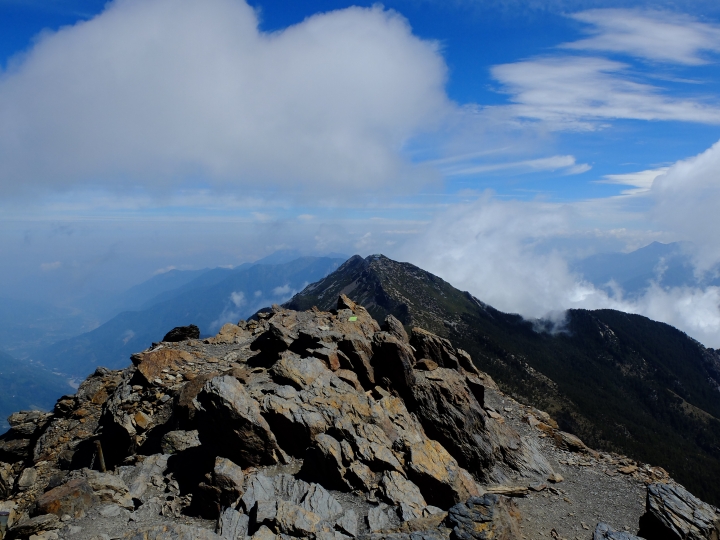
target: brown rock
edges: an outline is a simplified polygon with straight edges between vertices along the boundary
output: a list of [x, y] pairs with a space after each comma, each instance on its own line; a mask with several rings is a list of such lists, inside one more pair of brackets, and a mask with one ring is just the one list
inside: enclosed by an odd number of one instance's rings
[[524, 497], [528, 495], [530, 488], [526, 486], [511, 486], [499, 485], [497, 486], [490, 486], [485, 488], [485, 491], [488, 493], [510, 497]]
[[74, 479], [64, 484], [45, 493], [38, 498], [36, 507], [39, 514], [53, 514], [59, 517], [67, 514], [77, 518], [94, 506], [100, 502], [99, 498], [95, 495], [91, 487], [85, 479]]
[[146, 384], [150, 383], [163, 375], [163, 369], [168, 369], [171, 371], [185, 371], [188, 362], [192, 362], [195, 360], [193, 356], [184, 351], [168, 347], [164, 347], [153, 351], [136, 354], [130, 357], [137, 367], [137, 372], [143, 377]]
[[460, 467], [455, 459], [436, 441], [427, 439], [410, 446], [406, 469], [409, 476], [420, 488], [425, 498], [430, 504], [446, 509], [455, 504], [466, 500], [471, 497], [480, 495], [476, 483], [468, 472]]
[[215, 444], [218, 453], [243, 466], [271, 465], [277, 463], [282, 452], [267, 422], [263, 417], [257, 403], [247, 392], [238, 380], [230, 376], [218, 376], [207, 382], [195, 400], [199, 414], [198, 425], [202, 439], [203, 433]]
[[148, 415], [141, 411], [138, 411], [133, 418], [135, 425], [141, 430], [146, 430], [149, 426], [151, 422], [151, 418]]
[[621, 473], [627, 475], [629, 475], [637, 471], [638, 467], [634, 465], [629, 465], [627, 466], [621, 467], [616, 470]]
[[584, 452], [588, 450], [587, 446], [577, 436], [561, 431], [556, 431], [554, 434], [554, 438], [557, 445], [560, 448], [574, 452]]
[[251, 333], [235, 324], [227, 323], [220, 330], [216, 336], [206, 339], [205, 342], [209, 344], [230, 344], [237, 343], [245, 339], [248, 339], [252, 337]]
[[466, 502], [455, 505], [448, 511], [447, 522], [452, 529], [451, 540], [516, 540], [521, 538], [519, 523], [519, 513], [514, 503], [509, 499], [492, 494], [487, 494], [482, 497], [473, 497]]
[[415, 363], [415, 369], [427, 371], [434, 371], [439, 367], [437, 363], [429, 359], [421, 359]]
[[375, 375], [371, 360], [373, 353], [373, 349], [369, 340], [359, 334], [347, 334], [343, 340], [338, 343], [339, 350], [342, 351], [350, 362], [353, 371], [357, 374], [358, 378], [363, 386], [369, 389], [375, 385]]
[[364, 389], [360, 383], [357, 376], [353, 371], [343, 369], [339, 369], [335, 371], [335, 375], [342, 380], [346, 382], [355, 388], [359, 392], [364, 392]]
[[60, 521], [56, 515], [51, 514], [47, 515], [39, 515], [16, 524], [9, 529], [7, 539], [25, 538], [47, 531], [58, 529], [61, 525]]
[[178, 415], [183, 422], [190, 422], [194, 417], [196, 412], [196, 408], [193, 402], [206, 383], [221, 374], [217, 372], [211, 372], [213, 373], [201, 374], [191, 379], [186, 376], [190, 381], [183, 386], [177, 401], [177, 409]]
[[335, 371], [341, 368], [341, 365], [337, 350], [324, 347], [323, 348], [312, 350], [312, 355], [317, 358], [323, 361], [330, 370]]
[[426, 358], [434, 361], [441, 367], [459, 370], [460, 364], [455, 349], [449, 341], [423, 329], [417, 327], [412, 329], [412, 335], [410, 339], [410, 344], [415, 348], [415, 358], [420, 359]]
[[407, 333], [404, 327], [400, 321], [392, 315], [388, 315], [385, 319], [382, 329], [395, 337], [400, 341], [404, 343], [409, 343], [409, 338]]
[[374, 337], [372, 363], [378, 381], [386, 379], [390, 382], [392, 387], [401, 395], [405, 397], [409, 396], [410, 389], [415, 383], [416, 378], [413, 367], [415, 363], [413, 351], [411, 347], [394, 336], [386, 332], [378, 332]]

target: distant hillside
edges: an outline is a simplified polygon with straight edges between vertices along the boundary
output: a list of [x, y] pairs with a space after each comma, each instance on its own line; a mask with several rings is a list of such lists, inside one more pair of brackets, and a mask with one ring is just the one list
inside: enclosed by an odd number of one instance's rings
[[41, 350], [36, 357], [45, 364], [64, 373], [85, 377], [99, 365], [116, 369], [127, 365], [130, 354], [144, 349], [161, 339], [172, 327], [193, 324], [199, 326], [203, 335], [214, 333], [225, 323], [248, 317], [262, 306], [282, 302], [311, 282], [318, 280], [339, 267], [344, 259], [320, 257], [305, 257], [281, 264], [253, 264], [230, 270], [221, 268], [205, 271], [175, 289], [167, 290], [146, 301], [142, 310], [122, 312], [91, 332], [54, 344]]
[[365, 259], [354, 255], [334, 273], [304, 289], [284, 305], [290, 309], [303, 310], [314, 306], [327, 310], [333, 308], [338, 294], [344, 293], [364, 306], [379, 322], [391, 313], [409, 328], [416, 325], [443, 335], [470, 353], [480, 368], [493, 376], [501, 387], [518, 399], [549, 411], [566, 431], [571, 431], [596, 447], [620, 451], [642, 461], [660, 465], [700, 496], [720, 504], [720, 368], [719, 351], [708, 349], [671, 326], [642, 317], [611, 310], [570, 310], [560, 332], [554, 325], [503, 313], [418, 267], [376, 255]]
[[16, 359], [4, 352], [0, 351], [0, 434], [9, 428], [6, 419], [11, 413], [20, 410], [29, 410], [33, 409], [50, 410], [59, 396], [74, 393], [74, 389], [70, 386], [66, 380], [48, 371], [41, 366]]
[[666, 244], [654, 242], [649, 245], [629, 253], [606, 253], [590, 256], [571, 265], [573, 271], [582, 275], [584, 279], [599, 288], [610, 290], [608, 285], [611, 281], [622, 289], [625, 296], [632, 297], [639, 295], [653, 283], [657, 283], [660, 287], [672, 287], [710, 285], [719, 285], [720, 281], [716, 278], [701, 282], [695, 275], [691, 256], [693, 244], [679, 242]]

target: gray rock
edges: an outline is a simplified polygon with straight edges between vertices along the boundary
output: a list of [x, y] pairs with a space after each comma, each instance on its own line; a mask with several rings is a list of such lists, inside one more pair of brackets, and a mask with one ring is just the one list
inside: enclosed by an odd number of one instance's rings
[[234, 377], [226, 375], [213, 378], [207, 382], [194, 401], [197, 411], [198, 423], [203, 434], [214, 443], [220, 454], [243, 466], [256, 466], [277, 464], [282, 454], [275, 437], [267, 422], [263, 417], [257, 402], [251, 397], [240, 382]]
[[641, 518], [639, 534], [646, 538], [666, 538], [688, 540], [703, 540], [720, 538], [720, 516], [716, 513], [715, 508], [695, 497], [682, 487], [678, 485], [664, 484], [650, 484], [647, 489], [646, 512]]
[[376, 532], [391, 527], [391, 520], [387, 512], [388, 509], [387, 505], [382, 504], [372, 508], [368, 511], [367, 524], [371, 532]]
[[273, 484], [275, 491], [275, 497], [299, 505], [310, 488], [310, 484], [302, 480], [300, 480], [289, 474], [279, 474], [273, 478]]
[[123, 510], [119, 505], [115, 504], [107, 504], [100, 507], [99, 512], [101, 516], [106, 518], [115, 517], [119, 516]]
[[388, 315], [385, 320], [382, 326], [382, 330], [392, 335], [402, 342], [405, 343], [409, 343], [409, 338], [407, 333], [404, 327], [400, 321], [392, 315]]
[[11, 527], [8, 531], [7, 538], [26, 538], [32, 535], [40, 533], [44, 531], [54, 530], [60, 528], [62, 525], [58, 517], [53, 514], [44, 514], [20, 522]]
[[400, 506], [402, 519], [405, 521], [422, 517], [422, 512], [426, 503], [418, 487], [402, 475], [394, 471], [384, 473], [380, 482], [380, 486], [382, 493], [387, 500], [393, 504]]
[[313, 535], [319, 528], [322, 518], [318, 515], [290, 502], [279, 500], [277, 501], [258, 501], [255, 505], [250, 516], [251, 523], [253, 527], [269, 526], [278, 532], [294, 536], [307, 537]]
[[275, 489], [273, 479], [261, 474], [255, 474], [246, 483], [245, 493], [241, 496], [241, 503], [246, 513], [250, 512], [258, 501], [267, 501], [275, 498]]
[[301, 389], [311, 385], [318, 378], [327, 373], [328, 369], [322, 361], [316, 358], [302, 358], [295, 354], [289, 352], [282, 355], [279, 361], [275, 363], [271, 370], [274, 380], [281, 384], [289, 384], [298, 389]]
[[593, 540], [644, 540], [640, 537], [636, 536], [626, 532], [615, 531], [608, 524], [601, 522], [597, 524], [593, 537]]
[[467, 502], [457, 504], [450, 509], [447, 518], [448, 527], [452, 527], [451, 540], [515, 540], [521, 537], [517, 520], [518, 512], [511, 500], [488, 494], [482, 497], [471, 497]]
[[217, 533], [225, 540], [232, 540], [243, 539], [248, 535], [249, 521], [249, 515], [243, 514], [232, 508], [226, 508], [221, 514], [218, 521]]
[[388, 332], [380, 332], [374, 335], [372, 364], [378, 380], [388, 380], [394, 389], [404, 397], [409, 396], [409, 390], [415, 383], [415, 372], [413, 368], [415, 362], [412, 347]]
[[415, 350], [415, 356], [417, 360], [425, 358], [432, 360], [442, 367], [459, 370], [460, 366], [456, 351], [449, 340], [445, 339], [425, 330], [416, 327], [412, 329], [412, 335], [410, 339], [410, 343]]
[[338, 518], [335, 523], [335, 527], [342, 532], [352, 537], [356, 537], [358, 534], [358, 517], [355, 511], [349, 508], [340, 518]]
[[278, 501], [277, 506], [277, 513], [275, 523], [278, 532], [296, 536], [305, 537], [312, 536], [315, 532], [319, 530], [322, 518], [313, 512], [306, 510], [300, 506], [284, 501]]
[[216, 460], [212, 475], [214, 486], [220, 489], [220, 501], [221, 507], [225, 507], [234, 505], [243, 493], [244, 475], [242, 469], [230, 460], [226, 458], [218, 457]]
[[[327, 487], [333, 489], [342, 489], [348, 486], [344, 476], [345, 468], [343, 465], [343, 447], [339, 441], [333, 437], [325, 433], [320, 433], [315, 437], [314, 442], [306, 451], [303, 464], [303, 473], [306, 478], [321, 482]], [[348, 447], [352, 453], [349, 443], [343, 441]]]
[[199, 328], [195, 325], [189, 325], [187, 326], [175, 327], [164, 336], [162, 340], [164, 342], [178, 342], [193, 339], [199, 339], [200, 335]]
[[262, 525], [271, 525], [275, 522], [277, 515], [277, 501], [263, 500], [258, 500], [252, 509], [250, 515], [251, 524], [256, 528]]
[[125, 470], [122, 478], [129, 487], [129, 494], [131, 498], [141, 499], [153, 477], [162, 477], [167, 469], [169, 455], [161, 454], [156, 454], [147, 457], [133, 468]]
[[197, 430], [184, 431], [182, 430], [167, 432], [161, 439], [161, 449], [163, 454], [175, 454], [191, 448], [197, 447], [201, 445]]
[[122, 538], [126, 540], [220, 540], [221, 537], [209, 530], [187, 525], [171, 523], [167, 524], [144, 527], [126, 533]]
[[330, 521], [344, 511], [343, 508], [333, 495], [318, 484], [311, 484], [304, 495], [300, 504], [303, 508], [320, 516], [324, 519]]
[[252, 535], [252, 540], [274, 540], [278, 538], [276, 534], [271, 531], [267, 526], [263, 525]]
[[34, 485], [37, 480], [37, 473], [36, 469], [32, 467], [28, 467], [23, 470], [17, 482], [17, 486], [20, 491], [24, 491], [28, 489]]
[[129, 488], [123, 480], [121, 476], [109, 473], [102, 473], [92, 470], [86, 470], [85, 475], [90, 486], [99, 498], [101, 502], [113, 502], [127, 509], [134, 510], [134, 504], [129, 493]]

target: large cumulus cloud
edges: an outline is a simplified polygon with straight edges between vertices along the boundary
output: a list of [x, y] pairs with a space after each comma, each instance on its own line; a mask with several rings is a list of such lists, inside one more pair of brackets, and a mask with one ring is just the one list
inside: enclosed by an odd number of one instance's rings
[[256, 13], [242, 0], [115, 0], [96, 18], [42, 36], [28, 52], [14, 59], [0, 79], [0, 191], [7, 194], [29, 186], [64, 187], [77, 184], [156, 187], [181, 181], [197, 182], [307, 190], [376, 186], [423, 175], [402, 158], [401, 150], [413, 136], [437, 124], [450, 106], [444, 90], [446, 67], [437, 44], [414, 37], [406, 20], [396, 13], [379, 8], [352, 8], [314, 16], [299, 24], [275, 33], [260, 32]]

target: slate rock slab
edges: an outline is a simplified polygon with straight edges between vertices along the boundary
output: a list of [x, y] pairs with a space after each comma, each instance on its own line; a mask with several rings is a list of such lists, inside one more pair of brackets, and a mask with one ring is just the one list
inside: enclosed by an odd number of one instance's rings
[[517, 508], [511, 500], [497, 495], [488, 494], [481, 497], [472, 497], [466, 502], [455, 505], [449, 511], [447, 519], [448, 526], [452, 528], [451, 540], [515, 540], [520, 538], [518, 519], [519, 514]]
[[720, 536], [720, 517], [713, 507], [694, 496], [679, 485], [663, 484], [649, 484], [647, 490], [646, 513], [641, 519], [639, 535], [656, 540], [718, 540]]

